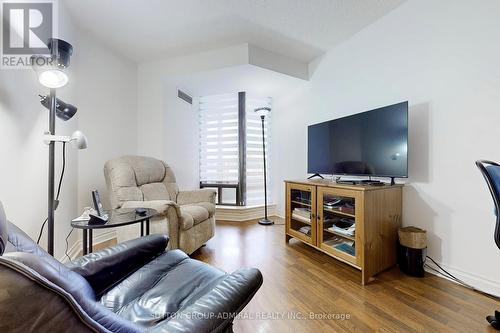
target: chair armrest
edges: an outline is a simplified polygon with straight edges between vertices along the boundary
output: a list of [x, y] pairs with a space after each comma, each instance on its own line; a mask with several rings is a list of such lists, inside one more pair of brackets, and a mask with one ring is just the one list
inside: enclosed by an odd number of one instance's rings
[[239, 269], [221, 280], [206, 293], [196, 300], [180, 309], [173, 316], [169, 321], [157, 325], [149, 332], [162, 332], [166, 331], [171, 332], [223, 332], [232, 322], [236, 316], [248, 303], [253, 297], [262, 284], [263, 280], [262, 274], [258, 269], [252, 268]]
[[149, 208], [154, 209], [160, 214], [166, 214], [169, 207], [174, 207], [176, 210], [178, 216], [182, 215], [181, 214], [179, 205], [176, 202], [168, 200], [151, 200], [149, 201], [126, 201], [122, 204], [121, 208]]
[[157, 217], [159, 220], [164, 219], [167, 225], [168, 231], [169, 243], [169, 247], [174, 249], [179, 247], [179, 232], [180, 228], [179, 224], [179, 220], [181, 217], [181, 213], [180, 206], [176, 202], [168, 200], [152, 200], [150, 201], [126, 201], [122, 204], [121, 208], [151, 208], [156, 210], [159, 214]]
[[209, 202], [215, 204], [216, 191], [211, 189], [198, 189], [200, 190], [184, 191], [180, 191], [177, 196], [177, 203], [180, 205], [197, 203], [202, 202]]
[[105, 249], [81, 257], [67, 264], [68, 268], [84, 277], [89, 283], [97, 295], [100, 295], [106, 291], [151, 260], [164, 252], [168, 242], [168, 237], [155, 234], [127, 241]]

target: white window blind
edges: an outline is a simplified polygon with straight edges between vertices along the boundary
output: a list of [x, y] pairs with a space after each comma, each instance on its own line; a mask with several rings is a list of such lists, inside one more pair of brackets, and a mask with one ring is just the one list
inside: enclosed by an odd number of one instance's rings
[[[200, 148], [200, 181], [209, 183], [225, 181], [235, 183], [239, 181], [239, 135], [244, 132], [238, 128], [238, 93], [217, 95], [200, 97], [199, 106]], [[264, 190], [261, 119], [253, 110], [259, 107], [271, 107], [271, 99], [256, 96], [246, 93], [245, 115], [246, 133], [244, 138], [246, 147], [245, 158], [246, 205], [264, 204]], [[268, 116], [266, 120], [265, 129], [268, 188], [268, 203], [270, 197], [269, 186], [270, 182], [269, 175], [270, 122], [272, 117]], [[227, 195], [223, 195], [225, 199], [230, 199]], [[229, 196], [234, 201], [234, 194]]]
[[[262, 107], [271, 107], [271, 99], [261, 97], [247, 93], [246, 96], [246, 183], [246, 205], [257, 205], [264, 204], [264, 182], [262, 144], [262, 131], [261, 118], [253, 111], [257, 108]], [[270, 182], [270, 167], [270, 129], [272, 112], [265, 118], [265, 124], [264, 135], [266, 142], [267, 186], [268, 202], [269, 204], [270, 190], [269, 186]]]
[[238, 182], [238, 168], [239, 164], [238, 155], [238, 93], [233, 94], [226, 94], [201, 97], [199, 102], [200, 136], [200, 181], [207, 182], [225, 181]]

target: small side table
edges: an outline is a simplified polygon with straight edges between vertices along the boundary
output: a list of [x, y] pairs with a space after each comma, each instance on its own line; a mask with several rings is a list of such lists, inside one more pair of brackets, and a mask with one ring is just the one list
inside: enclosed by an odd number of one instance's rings
[[140, 237], [144, 236], [144, 223], [146, 227], [145, 235], [149, 235], [150, 231], [150, 219], [158, 214], [156, 210], [147, 208], [145, 214], [141, 215], [137, 214], [134, 209], [118, 209], [107, 211], [106, 212], [109, 216], [109, 220], [104, 224], [89, 224], [89, 221], [72, 221], [71, 226], [78, 229], [82, 229], [83, 235], [83, 255], [93, 252], [93, 229], [103, 229], [119, 227], [137, 223], [141, 223], [141, 228]]

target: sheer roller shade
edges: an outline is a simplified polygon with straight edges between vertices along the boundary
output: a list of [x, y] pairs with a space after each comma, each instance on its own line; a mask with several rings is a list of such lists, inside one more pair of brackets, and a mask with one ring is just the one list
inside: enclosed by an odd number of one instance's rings
[[225, 181], [238, 182], [238, 168], [239, 164], [238, 151], [238, 94], [224, 94], [222, 95], [217, 95], [201, 97], [199, 104], [200, 134], [200, 181], [205, 182], [210, 182]]
[[[245, 181], [246, 195], [246, 205], [264, 204], [264, 191], [261, 118], [254, 112], [255, 108], [266, 106], [271, 107], [271, 99], [259, 97], [251, 94], [245, 94], [245, 110], [242, 114], [245, 118], [245, 128], [239, 129], [239, 107], [238, 93], [205, 96], [200, 98], [199, 103], [200, 151], [200, 181], [208, 183], [223, 182], [239, 182], [241, 175]], [[269, 185], [269, 153], [270, 131], [270, 115], [266, 120], [265, 132], [268, 179]], [[245, 149], [244, 160], [240, 162], [239, 153], [239, 139], [241, 135], [245, 141]], [[244, 175], [239, 174], [239, 163], [245, 163]], [[230, 199], [225, 195], [225, 199]]]

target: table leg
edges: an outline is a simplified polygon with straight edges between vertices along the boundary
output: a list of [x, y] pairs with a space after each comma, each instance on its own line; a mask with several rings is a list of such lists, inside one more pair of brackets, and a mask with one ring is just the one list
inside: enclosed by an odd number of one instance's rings
[[83, 251], [83, 255], [86, 255], [87, 253], [88, 248], [87, 245], [87, 231], [86, 229], [82, 229], [83, 234], [82, 239]]
[[141, 237], [145, 236], [144, 235], [144, 221], [141, 221]]
[[146, 221], [146, 235], [149, 235], [150, 233], [150, 221], [148, 218]]
[[92, 253], [93, 251], [93, 230], [91, 229], [87, 230], [89, 231], [89, 242], [88, 240], [89, 246], [89, 253]]

